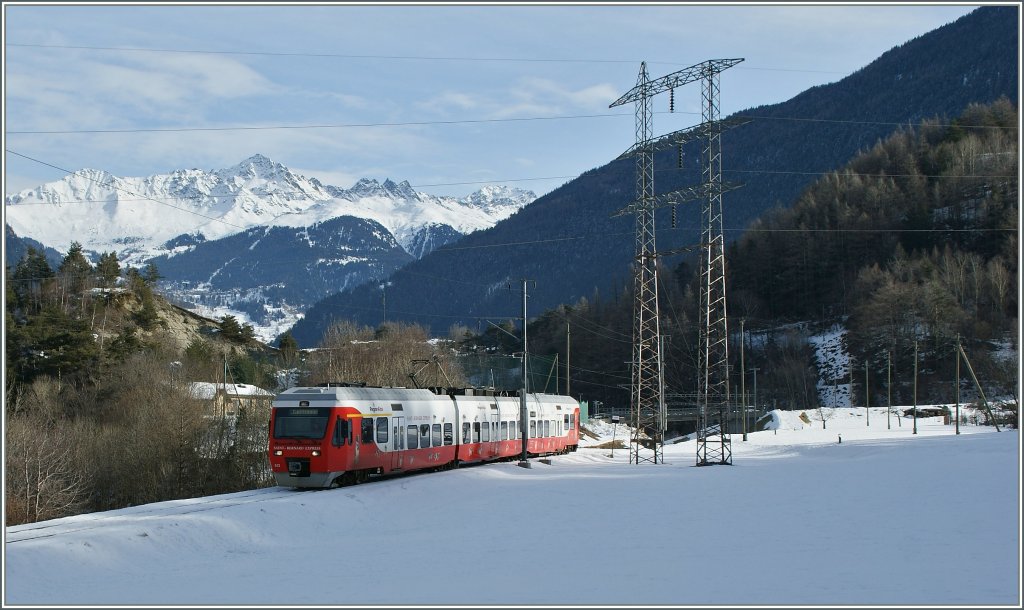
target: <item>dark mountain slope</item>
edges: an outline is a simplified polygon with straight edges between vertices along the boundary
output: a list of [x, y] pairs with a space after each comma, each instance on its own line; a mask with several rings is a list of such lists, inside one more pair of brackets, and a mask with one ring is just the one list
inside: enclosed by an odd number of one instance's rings
[[[901, 125], [929, 117], [956, 117], [972, 102], [988, 103], [1004, 96], [1018, 102], [1018, 7], [983, 7], [958, 20], [891, 50], [869, 65], [836, 83], [814, 87], [784, 103], [753, 108], [738, 114], [755, 120], [723, 134], [724, 179], [746, 185], [723, 196], [727, 239], [734, 240], [750, 222], [772, 207], [790, 205], [804, 188], [823, 173], [836, 169]], [[388, 317], [426, 324], [439, 334], [456, 322], [476, 327], [482, 319], [520, 316], [522, 300], [515, 282], [524, 277], [538, 281], [530, 291], [529, 314], [583, 297], [616, 295], [631, 280], [629, 266], [634, 253], [633, 218], [610, 216], [635, 198], [635, 164], [627, 158], [587, 172], [538, 200], [493, 228], [436, 251], [395, 273], [387, 293]], [[310, 309], [292, 331], [301, 346], [314, 346], [332, 320], [351, 319], [374, 325], [382, 320], [381, 289], [373, 283], [327, 298]], [[671, 229], [668, 209], [658, 212], [658, 249], [696, 243], [699, 237], [699, 204], [687, 203], [678, 208], [678, 228]], [[698, 148], [685, 150], [686, 167], [677, 170], [675, 150], [656, 157], [655, 192], [670, 191], [699, 182]], [[505, 288], [512, 281], [514, 293]]]
[[13, 269], [25, 255], [30, 246], [43, 254], [50, 265], [54, 270], [59, 266], [63, 256], [60, 252], [33, 239], [17, 235], [11, 227], [5, 224], [4, 250], [5, 264]]
[[174, 278], [174, 282], [165, 284], [164, 290], [170, 298], [187, 301], [201, 294], [201, 305], [218, 306], [221, 299], [257, 318], [266, 315], [275, 303], [302, 303], [313, 302], [325, 296], [325, 286], [340, 290], [359, 285], [374, 278], [386, 276], [412, 259], [383, 226], [371, 220], [342, 216], [307, 227], [255, 227], [226, 238], [196, 244], [188, 251], [172, 256], [163, 256], [152, 259], [162, 275]]

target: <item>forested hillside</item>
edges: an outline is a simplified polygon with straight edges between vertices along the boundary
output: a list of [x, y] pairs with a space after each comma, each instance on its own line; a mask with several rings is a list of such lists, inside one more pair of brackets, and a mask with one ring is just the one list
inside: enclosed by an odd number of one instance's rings
[[[882, 264], [894, 258], [898, 248], [909, 254], [971, 251], [982, 259], [982, 266], [990, 260], [1012, 275], [1016, 272], [1017, 192], [1017, 116], [1013, 105], [1005, 98], [990, 106], [971, 105], [963, 116], [946, 125], [934, 119], [887, 137], [839, 171], [830, 173], [807, 189], [791, 207], [774, 209], [752, 224], [743, 237], [732, 245], [729, 252], [731, 296], [747, 310], [741, 313], [779, 320], [806, 320], [823, 313], [849, 312], [860, 304], [864, 293], [854, 285], [862, 268]], [[998, 318], [1000, 328], [1014, 303], [1004, 298], [996, 309], [984, 307], [980, 313]]]
[[[760, 399], [784, 408], [816, 408], [819, 376], [807, 335], [835, 323], [848, 329], [846, 348], [857, 366], [857, 404], [863, 401], [863, 366], [867, 361], [873, 405], [887, 401], [887, 368], [891, 351], [894, 400], [906, 405], [913, 397], [913, 357], [916, 340], [920, 359], [919, 399], [951, 401], [955, 346], [958, 335], [973, 359], [979, 376], [992, 390], [1012, 395], [1016, 382], [1018, 308], [1019, 166], [1017, 109], [1004, 98], [990, 105], [971, 105], [952, 122], [931, 118], [912, 128], [902, 128], [837, 170], [811, 184], [791, 207], [779, 207], [767, 213], [730, 247], [726, 257], [731, 338], [730, 357], [739, 369], [741, 319], [747, 332], [746, 367], [758, 367]], [[534, 384], [541, 382], [554, 354], [565, 364], [567, 323], [571, 327], [573, 388], [575, 393], [622, 406], [627, 404], [632, 320], [631, 286], [597, 303], [584, 300], [543, 313], [528, 327], [531, 353], [538, 355]], [[694, 392], [696, 380], [698, 282], [695, 257], [663, 269], [660, 283], [661, 331], [667, 336], [665, 377], [668, 393]], [[508, 349], [500, 332], [493, 328], [466, 343], [484, 354], [487, 347]]]
[[849, 316], [849, 348], [856, 360], [873, 364], [883, 374], [888, 351], [899, 370], [910, 370], [915, 340], [931, 362], [931, 372], [949, 374], [954, 359], [947, 357], [958, 336], [981, 354], [990, 353], [992, 344], [1016, 335], [1018, 303], [1019, 163], [1017, 110], [1006, 98], [990, 105], [971, 105], [962, 116], [948, 124], [933, 119], [895, 133], [849, 164], [812, 185], [791, 208], [772, 211], [756, 223], [728, 252], [733, 315], [775, 323]]
[[[427, 341], [426, 329], [396, 323], [376, 330], [349, 325], [336, 328], [322, 349], [305, 360], [287, 335], [276, 350], [253, 339], [253, 328], [228, 315], [213, 321], [169, 304], [152, 288], [161, 275], [153, 264], [143, 269], [123, 268], [115, 253], [104, 253], [96, 266], [85, 258], [80, 244], [74, 242], [55, 270], [41, 252], [30, 246], [5, 277], [5, 501], [7, 525], [159, 501], [251, 489], [271, 484], [267, 452], [270, 394], [282, 385], [344, 380], [389, 385], [464, 383], [459, 367]], [[234, 397], [218, 406], [213, 385], [262, 389], [260, 401]]]
[[252, 329], [228, 316], [219, 321], [208, 320], [170, 305], [152, 290], [159, 273], [155, 267], [123, 269], [115, 254], [105, 252], [95, 267], [84, 257], [80, 244], [74, 243], [55, 270], [40, 252], [28, 246], [22, 259], [5, 274], [5, 500], [7, 524], [46, 519], [82, 512], [110, 509], [159, 500], [246, 489], [265, 483], [266, 414], [242, 410], [234, 421], [209, 417], [209, 404], [190, 390], [189, 382], [250, 384], [273, 389], [273, 350], [252, 340]]

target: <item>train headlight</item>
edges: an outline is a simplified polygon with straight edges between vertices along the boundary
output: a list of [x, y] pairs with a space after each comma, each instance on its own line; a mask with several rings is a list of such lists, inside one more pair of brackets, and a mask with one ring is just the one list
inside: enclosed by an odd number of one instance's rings
[[283, 451], [281, 450], [275, 450], [274, 453], [275, 456], [281, 456], [283, 455]]
[[313, 450], [312, 452], [312, 456], [318, 456], [320, 455], [320, 451], [318, 450]]

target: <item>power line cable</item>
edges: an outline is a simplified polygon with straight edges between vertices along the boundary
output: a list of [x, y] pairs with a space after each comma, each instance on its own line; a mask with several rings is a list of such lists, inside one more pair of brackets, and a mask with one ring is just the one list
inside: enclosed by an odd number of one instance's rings
[[[589, 332], [593, 334], [607, 338], [625, 342], [632, 343], [632, 337], [615, 329], [599, 324], [575, 312], [564, 311], [563, 315], [568, 323], [571, 315], [577, 324], [582, 324], [582, 330]], [[599, 334], [591, 328], [587, 328], [587, 323], [591, 326], [613, 334], [618, 335], [618, 339]]]
[[[504, 123], [568, 120], [600, 118], [618, 118], [634, 116], [627, 113], [598, 113], [589, 114], [498, 118], [407, 121], [295, 125], [251, 125], [208, 127], [170, 127], [107, 129], [41, 130], [7, 130], [6, 135], [73, 135], [96, 134], [165, 133], [246, 131], [329, 129], [387, 127]], [[847, 119], [837, 119], [735, 114], [732, 118], [743, 118], [755, 120], [769, 120], [798, 122], [915, 127], [913, 122], [874, 121]], [[971, 125], [949, 122], [951, 123], [928, 123], [929, 127], [950, 127], [954, 125], [964, 128], [975, 129], [1016, 129], [1016, 126]], [[654, 114], [690, 114], [697, 115], [701, 113], [680, 110], [674, 112], [658, 111]]]
[[440, 125], [503, 123], [619, 117], [632, 116], [624, 113], [603, 113], [593, 114], [502, 118], [498, 119], [471, 119], [361, 123], [295, 125], [244, 126], [222, 127], [205, 127], [98, 129], [72, 130], [17, 130], [7, 131], [7, 135], [54, 135], [123, 133], [200, 132], [279, 130], [329, 129], [340, 128], [393, 127]]
[[[40, 48], [74, 50], [94, 50], [99, 51], [198, 54], [272, 56], [273, 57], [308, 57], [354, 59], [418, 60], [429, 61], [509, 62], [536, 63], [583, 63], [606, 64], [611, 63], [638, 64], [646, 60], [605, 59], [552, 58], [441, 56], [360, 54], [330, 53], [290, 52], [189, 49], [93, 46], [14, 43], [7, 42], [4, 46], [26, 48]], [[737, 69], [768, 71], [833, 74], [850, 74], [843, 71], [745, 66]], [[679, 62], [646, 61], [647, 65], [685, 65]]]

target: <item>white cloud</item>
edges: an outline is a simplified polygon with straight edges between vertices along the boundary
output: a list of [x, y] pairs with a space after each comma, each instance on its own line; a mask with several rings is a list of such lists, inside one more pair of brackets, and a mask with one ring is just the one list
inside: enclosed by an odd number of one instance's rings
[[487, 103], [479, 96], [461, 92], [447, 91], [441, 94], [423, 102], [417, 103], [416, 106], [428, 111], [439, 112], [443, 113], [453, 109], [460, 110], [474, 110]]
[[35, 129], [42, 125], [52, 129], [59, 123], [66, 129], [79, 129], [138, 126], [140, 121], [189, 121], [190, 127], [200, 123], [213, 104], [222, 100], [279, 93], [281, 88], [241, 62], [228, 57], [193, 54], [133, 54], [117, 62], [82, 59], [72, 62], [42, 54], [26, 61], [8, 63], [7, 103], [15, 104], [18, 112], [8, 116], [8, 128], [15, 131]]
[[[615, 156], [633, 140], [632, 116], [600, 122], [583, 120], [321, 129], [272, 129], [57, 135], [15, 135], [12, 131], [45, 130], [365, 124], [630, 113], [631, 109], [608, 109], [608, 104], [634, 85], [640, 60], [648, 60], [653, 78], [712, 57], [747, 57], [747, 61], [722, 77], [722, 113], [782, 101], [812, 86], [841, 77], [812, 70], [854, 70], [887, 49], [972, 10], [970, 6], [906, 7], [572, 5], [568, 6], [468, 7], [283, 6], [267, 7], [6, 7], [5, 141], [11, 149], [69, 169], [94, 166], [120, 175], [141, 176], [187, 167], [223, 168], [259, 151], [293, 167], [330, 167], [341, 179], [366, 177], [371, 168], [389, 168], [383, 174], [412, 181], [439, 174], [439, 182], [467, 181], [481, 167], [498, 168], [499, 179], [528, 159], [545, 175], [565, 157], [588, 169], [607, 160], [598, 137], [623, 138], [608, 154]], [[63, 48], [23, 48], [10, 43], [239, 51], [253, 54], [119, 52]], [[676, 112], [687, 125], [698, 121], [699, 86], [676, 93]], [[533, 58], [531, 62], [430, 61], [386, 59], [381, 56]], [[17, 170], [33, 187], [49, 179], [53, 171], [38, 164], [40, 179], [31, 180], [31, 163], [19, 160]], [[543, 61], [558, 58], [608, 60], [604, 63]], [[794, 71], [750, 70], [746, 67], [798, 69]], [[657, 132], [668, 130], [659, 116]]]

